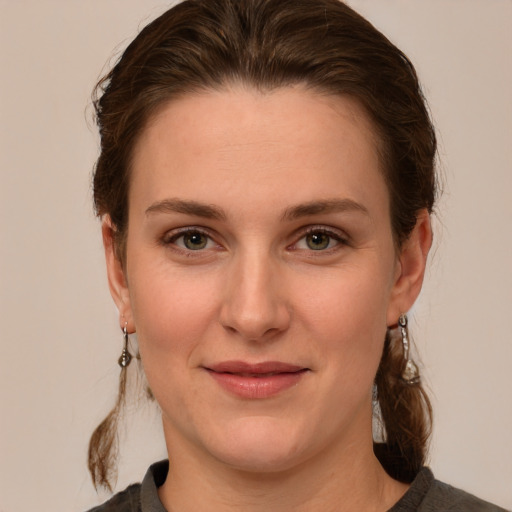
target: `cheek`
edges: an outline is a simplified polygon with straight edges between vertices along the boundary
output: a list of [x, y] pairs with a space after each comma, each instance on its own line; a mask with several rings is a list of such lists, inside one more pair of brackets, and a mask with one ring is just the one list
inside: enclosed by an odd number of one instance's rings
[[381, 276], [387, 275], [382, 272], [368, 272], [368, 268], [363, 269], [354, 266], [345, 268], [328, 277], [312, 279], [306, 289], [314, 291], [307, 293], [293, 292], [302, 299], [296, 304], [299, 327], [309, 333], [311, 343], [323, 345], [319, 348], [332, 356], [325, 358], [325, 364], [332, 368], [337, 367], [343, 376], [356, 382], [372, 380], [380, 361], [386, 330], [386, 315], [390, 289], [388, 281]]
[[160, 270], [155, 265], [142, 267], [142, 272], [133, 271], [133, 280], [130, 287], [130, 298], [142, 356], [146, 366], [153, 360], [160, 364], [164, 355], [167, 359], [175, 357], [181, 359], [190, 357], [195, 347], [203, 337], [204, 332], [213, 321], [216, 301], [216, 287], [206, 275], [193, 275], [170, 271], [168, 267]]
[[190, 371], [197, 362], [202, 344], [214, 325], [215, 286], [204, 277], [194, 278], [170, 272], [160, 272], [154, 266], [152, 271], [142, 271], [136, 280], [136, 272], [130, 290], [131, 300], [139, 347], [145, 375], [152, 391], [164, 414], [172, 414], [177, 411], [192, 425], [193, 419], [188, 415], [191, 395], [194, 401], [199, 402], [203, 399], [201, 393], [189, 394], [183, 390], [189, 381]]

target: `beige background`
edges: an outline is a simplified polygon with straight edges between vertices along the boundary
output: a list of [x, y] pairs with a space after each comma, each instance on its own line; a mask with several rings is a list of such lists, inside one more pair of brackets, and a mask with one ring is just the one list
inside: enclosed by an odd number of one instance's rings
[[[93, 491], [84, 465], [88, 436], [114, 399], [121, 339], [115, 312], [107, 290], [98, 225], [91, 212], [90, 173], [99, 145], [90, 119], [89, 92], [115, 47], [120, 51], [144, 23], [164, 10], [166, 2], [159, 0], [0, 0], [0, 401], [0, 512], [39, 510], [81, 511], [102, 500]], [[512, 336], [510, 330], [512, 287], [512, 1], [503, 0], [351, 0], [354, 5], [408, 53], [417, 66], [439, 130], [440, 152], [446, 185], [437, 224], [437, 243], [424, 293], [416, 307], [412, 326], [433, 398], [436, 422], [430, 463], [438, 477], [512, 509]], [[124, 442], [118, 489], [141, 478], [149, 463], [165, 455], [157, 414], [149, 407], [133, 408]]]

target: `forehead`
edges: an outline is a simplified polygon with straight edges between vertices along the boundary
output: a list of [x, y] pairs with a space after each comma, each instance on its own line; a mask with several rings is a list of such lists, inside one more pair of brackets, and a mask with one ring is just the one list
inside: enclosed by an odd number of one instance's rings
[[192, 94], [169, 102], [154, 115], [139, 138], [133, 155], [130, 197], [146, 203], [177, 196], [206, 202], [243, 195], [245, 201], [274, 196], [282, 203], [299, 202], [340, 195], [367, 201], [386, 190], [380, 168], [377, 136], [367, 115], [357, 101], [349, 97], [333, 97], [299, 87], [287, 87], [265, 93], [241, 86]]

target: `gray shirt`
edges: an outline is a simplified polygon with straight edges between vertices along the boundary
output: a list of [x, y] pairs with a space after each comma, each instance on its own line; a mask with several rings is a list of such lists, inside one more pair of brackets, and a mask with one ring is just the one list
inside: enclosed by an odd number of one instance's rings
[[[507, 512], [503, 509], [479, 499], [472, 495], [436, 480], [429, 468], [425, 467], [418, 474], [405, 494], [388, 512]], [[158, 496], [157, 488], [165, 482], [168, 470], [168, 461], [162, 461], [150, 466], [141, 484], [133, 484], [123, 491], [117, 494], [104, 504], [90, 510], [89, 512], [166, 512]]]

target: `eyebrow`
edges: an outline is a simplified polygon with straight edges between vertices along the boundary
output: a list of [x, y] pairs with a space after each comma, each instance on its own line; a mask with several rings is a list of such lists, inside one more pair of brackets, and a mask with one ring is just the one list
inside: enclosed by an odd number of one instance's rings
[[360, 212], [368, 216], [369, 216], [369, 212], [365, 206], [351, 199], [327, 199], [329, 200], [314, 201], [294, 206], [286, 209], [282, 217], [283, 220], [294, 220], [308, 216], [333, 213], [356, 212]]
[[[282, 220], [287, 221], [294, 220], [309, 216], [332, 213], [355, 212], [360, 212], [366, 215], [369, 215], [367, 208], [361, 204], [351, 199], [327, 199], [329, 200], [313, 201], [297, 205], [286, 209], [282, 216]], [[197, 216], [203, 218], [226, 221], [227, 217], [226, 213], [219, 207], [189, 200], [184, 200], [171, 198], [154, 203], [145, 210], [146, 215], [157, 213], [179, 213]]]
[[154, 213], [179, 213], [197, 216], [199, 217], [218, 220], [226, 220], [227, 217], [224, 211], [218, 207], [201, 203], [195, 201], [183, 200], [171, 198], [156, 202], [147, 208], [145, 212], [148, 215]]

